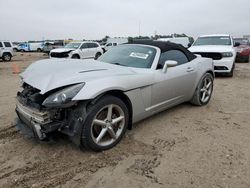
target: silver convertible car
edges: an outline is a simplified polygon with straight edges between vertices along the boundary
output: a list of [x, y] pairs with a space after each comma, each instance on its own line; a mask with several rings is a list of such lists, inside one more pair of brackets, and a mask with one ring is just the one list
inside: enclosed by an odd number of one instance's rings
[[21, 132], [28, 133], [27, 131], [40, 140], [46, 140], [52, 136], [55, 132], [60, 132], [66, 134], [77, 145], [92, 150], [99, 151], [111, 148], [117, 144], [121, 140], [127, 129], [131, 129], [133, 124], [152, 115], [179, 104], [188, 101], [195, 105], [201, 106], [207, 104], [211, 97], [213, 89], [214, 72], [212, 59], [196, 56], [183, 47], [179, 45], [167, 42], [146, 41], [136, 43], [120, 45], [110, 50], [104, 54], [97, 60], [52, 59], [39, 61], [30, 65], [21, 75], [23, 90], [17, 93], [17, 99], [16, 112], [18, 116], [18, 120], [16, 126]]

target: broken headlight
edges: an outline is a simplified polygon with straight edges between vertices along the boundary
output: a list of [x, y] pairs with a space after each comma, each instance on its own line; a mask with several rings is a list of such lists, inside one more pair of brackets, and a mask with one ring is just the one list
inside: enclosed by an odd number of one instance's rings
[[86, 83], [81, 83], [76, 85], [70, 86], [55, 93], [46, 98], [42, 104], [43, 105], [47, 107], [59, 107], [63, 108], [64, 107], [68, 107], [74, 104], [75, 102], [71, 100], [78, 94], [78, 93], [83, 87], [85, 84]]

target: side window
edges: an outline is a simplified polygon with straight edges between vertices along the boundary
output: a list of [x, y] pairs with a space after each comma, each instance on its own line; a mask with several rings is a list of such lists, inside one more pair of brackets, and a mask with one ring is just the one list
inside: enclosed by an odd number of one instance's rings
[[4, 46], [7, 47], [11, 47], [11, 44], [8, 42], [4, 42]]
[[82, 44], [83, 45], [79, 48], [81, 49], [85, 49], [88, 48], [88, 44], [86, 43]]
[[117, 43], [113, 43], [113, 46], [117, 46]]
[[90, 43], [88, 44], [89, 48], [97, 48], [99, 46], [95, 43]]
[[173, 60], [178, 62], [178, 65], [182, 65], [183, 64], [188, 63], [188, 59], [184, 53], [182, 51], [178, 50], [170, 50], [161, 54], [160, 59], [158, 65], [158, 69], [162, 69], [164, 65], [165, 61], [169, 60]]
[[0, 47], [3, 47], [2, 42], [0, 42]]
[[112, 46], [112, 43], [109, 43], [105, 46]]

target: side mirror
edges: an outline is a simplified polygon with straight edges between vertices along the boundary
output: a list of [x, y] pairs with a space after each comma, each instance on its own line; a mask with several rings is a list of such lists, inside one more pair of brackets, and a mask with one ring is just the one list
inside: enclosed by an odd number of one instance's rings
[[192, 45], [192, 43], [189, 43], [188, 46], [189, 49]]
[[234, 47], [236, 47], [240, 46], [240, 43], [239, 42], [235, 42], [234, 45]]
[[164, 66], [162, 71], [164, 72], [162, 73], [166, 73], [167, 72], [167, 68], [172, 67], [173, 67], [177, 66], [178, 62], [176, 61], [171, 60], [167, 60], [166, 62], [165, 60]]

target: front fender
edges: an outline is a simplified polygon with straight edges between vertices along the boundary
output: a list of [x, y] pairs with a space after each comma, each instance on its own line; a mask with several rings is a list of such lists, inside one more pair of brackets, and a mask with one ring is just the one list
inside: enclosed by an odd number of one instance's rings
[[74, 100], [86, 100], [93, 99], [103, 93], [113, 90], [117, 90], [125, 92], [128, 91], [138, 88], [148, 86], [152, 84], [153, 80], [150, 76], [144, 77], [146, 76], [130, 75], [123, 75], [125, 76], [121, 76], [118, 78], [105, 78], [97, 80], [90, 81], [85, 83], [84, 87], [82, 89], [73, 99]]

